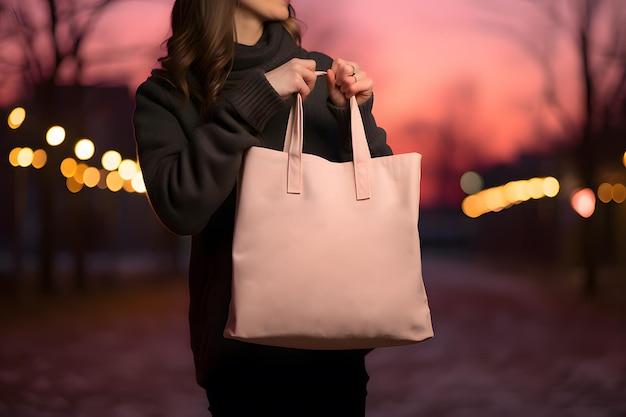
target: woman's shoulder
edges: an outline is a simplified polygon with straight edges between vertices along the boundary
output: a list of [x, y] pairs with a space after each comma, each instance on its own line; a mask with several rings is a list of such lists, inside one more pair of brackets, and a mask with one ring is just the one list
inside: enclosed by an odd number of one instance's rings
[[146, 80], [139, 85], [136, 91], [136, 97], [142, 96], [149, 99], [149, 100], [157, 102], [168, 107], [169, 104], [180, 105], [181, 100], [184, 100], [184, 94], [174, 84], [167, 75], [166, 71], [159, 69], [154, 69]]

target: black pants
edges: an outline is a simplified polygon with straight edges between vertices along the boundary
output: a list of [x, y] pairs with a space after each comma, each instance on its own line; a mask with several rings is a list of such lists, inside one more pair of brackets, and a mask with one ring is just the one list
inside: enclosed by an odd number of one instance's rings
[[369, 377], [366, 372], [363, 353], [351, 352], [292, 351], [292, 355], [231, 359], [214, 369], [205, 385], [212, 417], [365, 417], [366, 388]]

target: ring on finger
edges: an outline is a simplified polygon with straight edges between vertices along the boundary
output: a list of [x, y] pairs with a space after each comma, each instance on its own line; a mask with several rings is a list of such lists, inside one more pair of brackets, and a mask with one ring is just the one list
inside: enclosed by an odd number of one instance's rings
[[352, 74], [352, 77], [354, 77], [355, 83], [359, 81], [358, 80], [356, 74]]
[[351, 75], [351, 76], [355, 76], [356, 72], [356, 66], [352, 64], [348, 64], [352, 67], [353, 71]]

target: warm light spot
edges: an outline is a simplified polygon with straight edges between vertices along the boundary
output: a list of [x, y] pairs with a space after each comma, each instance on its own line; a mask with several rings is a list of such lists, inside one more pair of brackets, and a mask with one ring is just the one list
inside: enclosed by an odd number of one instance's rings
[[26, 112], [24, 108], [20, 107], [16, 107], [16, 108], [12, 110], [8, 117], [7, 121], [8, 125], [12, 129], [18, 129], [22, 125], [25, 120], [26, 116]]
[[75, 175], [77, 167], [77, 161], [72, 158], [67, 158], [62, 161], [62, 162], [60, 166], [60, 169], [63, 176], [67, 178], [73, 177]]
[[620, 204], [626, 201], [626, 186], [623, 184], [619, 183], [612, 186], [612, 198], [616, 203]]
[[539, 199], [545, 197], [545, 194], [543, 190], [543, 179], [539, 178], [533, 178], [527, 181], [527, 185], [528, 195], [533, 199]]
[[503, 192], [500, 188], [493, 188], [485, 191], [484, 198], [484, 203], [486, 207], [489, 211], [498, 211], [507, 206], [508, 204]]
[[573, 208], [581, 217], [585, 218], [589, 218], [593, 214], [595, 210], [595, 206], [596, 202], [595, 195], [591, 189], [586, 188], [574, 191], [571, 196], [570, 201]]
[[103, 166], [106, 170], [111, 171], [117, 170], [120, 165], [122, 158], [119, 152], [113, 150], [109, 150], [103, 154], [101, 161]]
[[108, 189], [114, 192], [121, 190], [124, 184], [124, 181], [120, 176], [118, 171], [111, 171], [113, 172], [109, 172], [106, 178], [106, 184]]
[[623, 164], [626, 168], [626, 152], [624, 152], [623, 159]]
[[552, 198], [557, 196], [560, 190], [560, 186], [559, 182], [556, 178], [552, 177], [548, 177], [543, 180], [542, 189], [543, 187], [543, 192], [546, 197]]
[[465, 193], [470, 195], [478, 192], [482, 190], [484, 185], [483, 178], [477, 173], [472, 171], [468, 171], [462, 175], [460, 181], [460, 185], [462, 189]]
[[10, 164], [14, 167], [18, 167], [19, 165], [18, 159], [18, 155], [22, 148], [21, 147], [17, 147], [13, 149], [12, 149], [9, 154], [9, 160]]
[[95, 151], [95, 146], [93, 142], [89, 139], [84, 138], [78, 141], [75, 146], [74, 150], [76, 155], [78, 159], [83, 160], [88, 160], [94, 155]]
[[513, 181], [515, 182], [510, 182], [505, 185], [503, 189], [504, 194], [508, 201], [515, 203], [523, 201], [527, 199], [527, 195], [524, 184], [519, 181]]
[[611, 184], [607, 183], [602, 183], [598, 188], [598, 193], [597, 191], [598, 198], [601, 202], [605, 203], [609, 203], [612, 199], [613, 198], [612, 191], [613, 193], [613, 188]]
[[118, 169], [120, 177], [125, 180], [130, 180], [136, 175], [139, 170], [136, 162], [132, 160], [126, 159], [121, 162]]
[[124, 180], [123, 187], [124, 190], [129, 193], [134, 193], [134, 189], [132, 185], [132, 181], [128, 180]]
[[17, 161], [19, 166], [23, 167], [27, 167], [31, 165], [33, 161], [33, 159], [34, 153], [32, 149], [28, 147], [25, 147], [20, 150], [17, 156]]
[[145, 193], [146, 191], [145, 182], [144, 184], [143, 176], [141, 172], [139, 172], [133, 177], [132, 182], [132, 186], [135, 192], [140, 193]]
[[34, 168], [39, 169], [41, 169], [47, 162], [47, 154], [44, 149], [39, 149], [35, 151], [34, 151], [32, 164]]
[[66, 186], [69, 191], [73, 193], [77, 193], [83, 188], [83, 184], [76, 181], [75, 177], [68, 177], [66, 181]]
[[89, 167], [84, 171], [83, 176], [83, 181], [84, 185], [90, 188], [97, 186], [100, 181], [101, 176], [100, 173], [99, 169], [98, 169], [94, 167]]
[[83, 163], [79, 163], [76, 168], [76, 172], [75, 172], [73, 177], [77, 183], [83, 184], [84, 182], [84, 174], [87, 169], [88, 169], [88, 165], [87, 165]]
[[53, 146], [57, 146], [61, 144], [65, 140], [66, 134], [65, 129], [60, 126], [53, 126], [47, 131], [46, 136], [46, 140], [49, 145]]
[[480, 216], [485, 213], [484, 205], [482, 203], [482, 199], [475, 195], [470, 195], [463, 199], [461, 206], [463, 213], [467, 216], [471, 218], [476, 218]]

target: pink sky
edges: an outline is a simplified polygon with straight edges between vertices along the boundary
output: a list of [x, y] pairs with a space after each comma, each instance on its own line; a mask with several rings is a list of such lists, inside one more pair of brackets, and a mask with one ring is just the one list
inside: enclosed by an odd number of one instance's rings
[[[539, 47], [550, 35], [545, 22], [527, 2], [521, 0], [472, 2], [461, 0], [430, 1], [400, 0], [391, 2], [348, 0], [292, 0], [299, 18], [306, 23], [303, 45], [306, 49], [323, 51], [332, 56], [355, 61], [375, 80], [376, 105], [374, 110], [378, 123], [388, 131], [388, 140], [396, 152], [416, 151], [423, 154], [423, 198], [426, 204], [438, 198], [437, 188], [441, 186], [439, 173], [447, 169], [454, 173], [502, 162], [512, 162], [522, 152], [551, 148], [545, 137], [538, 137], [534, 129], [539, 124], [555, 132], [559, 128], [551, 122], [540, 96], [544, 79], [540, 67], [517, 40], [499, 35], [492, 29], [498, 24], [516, 31]], [[95, 83], [113, 76], [116, 82], [124, 82], [133, 90], [149, 73], [159, 53], [160, 43], [167, 37], [171, 0], [148, 2], [120, 1], [101, 17], [90, 40], [90, 52], [100, 57], [113, 47], [132, 46], [132, 59], [92, 66], [83, 79], [86, 84]], [[572, 56], [567, 56], [568, 49], [562, 45], [554, 51], [552, 63], [559, 68], [559, 88], [570, 113], [575, 113], [578, 93]], [[445, 120], [454, 120], [451, 139], [442, 140], [440, 130]]]

